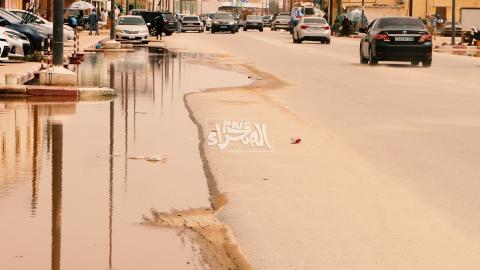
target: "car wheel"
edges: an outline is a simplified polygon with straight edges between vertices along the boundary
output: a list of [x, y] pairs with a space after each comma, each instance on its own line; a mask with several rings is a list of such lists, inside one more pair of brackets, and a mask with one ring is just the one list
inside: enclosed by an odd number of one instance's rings
[[166, 37], [167, 36], [170, 36], [174, 33], [172, 32], [165, 32]]
[[367, 64], [369, 63], [369, 59], [364, 57], [363, 54], [362, 50], [362, 46], [360, 44], [359, 56], [360, 54], [360, 63], [363, 64]]
[[329, 39], [328, 38], [325, 42], [325, 44], [330, 44], [331, 40]]
[[244, 26], [243, 31], [247, 31], [247, 27], [246, 29]]
[[262, 32], [263, 32], [263, 28], [260, 28], [259, 31]]
[[231, 33], [234, 34], [237, 32], [235, 30], [231, 30]]
[[378, 60], [377, 58], [373, 56], [373, 53], [371, 49], [369, 49], [369, 64], [372, 65], [376, 65], [378, 64]]
[[427, 58], [423, 60], [422, 61], [422, 66], [425, 67], [431, 67], [432, 62], [432, 58]]
[[214, 34], [215, 32], [215, 30], [211, 29], [211, 33]]
[[210, 28], [208, 27], [206, 27], [206, 31], [210, 31]]
[[293, 43], [297, 43], [297, 39], [296, 41], [295, 35], [292, 35]]
[[420, 62], [421, 61], [415, 60], [411, 60], [411, 65], [414, 66], [418, 66]]

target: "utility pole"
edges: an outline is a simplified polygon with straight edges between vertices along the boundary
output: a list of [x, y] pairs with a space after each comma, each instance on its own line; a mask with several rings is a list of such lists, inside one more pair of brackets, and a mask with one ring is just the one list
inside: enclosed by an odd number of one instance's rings
[[456, 29], [456, 0], [452, 0], [452, 21], [451, 38], [451, 45], [455, 45]]
[[365, 0], [362, 0], [362, 5], [361, 20], [361, 28], [363, 29], [365, 28], [364, 21], [365, 5]]
[[[110, 40], [115, 40], [115, 14], [116, 10], [115, 5], [115, 0], [110, 0], [110, 15], [109, 13], [111, 27], [110, 28]], [[62, 3], [63, 5], [63, 0]]]
[[333, 0], [329, 0], [328, 12], [328, 16], [329, 24], [332, 25], [333, 25]]
[[64, 56], [63, 30], [63, 26], [64, 20], [63, 16], [64, 6], [64, 0], [54, 0], [54, 4], [55, 8], [53, 10], [53, 42], [52, 46], [53, 60], [53, 66], [63, 66]]
[[413, 15], [413, 0], [409, 0], [409, 16], [412, 17]]

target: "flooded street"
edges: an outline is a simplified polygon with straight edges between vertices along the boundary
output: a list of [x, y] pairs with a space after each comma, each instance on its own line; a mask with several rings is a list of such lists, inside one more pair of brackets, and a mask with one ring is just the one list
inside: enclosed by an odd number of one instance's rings
[[166, 52], [154, 49], [140, 48], [133, 54], [89, 54], [78, 71], [79, 85], [114, 87], [118, 96], [111, 100], [79, 102], [72, 100], [40, 100], [30, 99], [0, 100], [0, 269], [10, 270], [25, 269], [208, 269], [194, 243], [179, 230], [142, 225], [143, 217], [149, 215], [152, 209], [167, 212], [174, 210], [210, 208], [209, 192], [198, 148], [199, 144], [197, 128], [190, 119], [183, 102], [183, 95], [189, 92], [214, 87], [223, 87], [247, 84], [250, 80], [245, 75], [191, 63], [208, 56], [196, 54]]

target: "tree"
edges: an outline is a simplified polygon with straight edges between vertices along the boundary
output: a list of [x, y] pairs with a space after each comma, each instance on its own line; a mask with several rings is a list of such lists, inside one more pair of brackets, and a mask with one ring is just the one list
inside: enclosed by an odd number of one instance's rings
[[268, 9], [269, 14], [275, 14], [280, 13], [280, 11], [279, 2], [276, 0], [269, 0], [269, 4]]

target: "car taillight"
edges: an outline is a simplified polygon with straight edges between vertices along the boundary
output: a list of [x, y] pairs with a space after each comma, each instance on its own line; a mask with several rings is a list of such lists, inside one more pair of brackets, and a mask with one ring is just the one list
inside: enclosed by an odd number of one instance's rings
[[390, 36], [389, 38], [388, 34], [377, 34], [372, 37], [377, 40], [390, 41]]
[[329, 30], [330, 28], [328, 25], [323, 27], [325, 30]]
[[424, 34], [420, 37], [419, 42], [433, 41], [432, 40], [432, 35], [428, 34]]
[[304, 30], [310, 27], [307, 25], [301, 25], [301, 29], [305, 29]]

